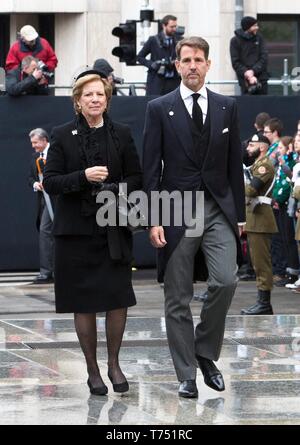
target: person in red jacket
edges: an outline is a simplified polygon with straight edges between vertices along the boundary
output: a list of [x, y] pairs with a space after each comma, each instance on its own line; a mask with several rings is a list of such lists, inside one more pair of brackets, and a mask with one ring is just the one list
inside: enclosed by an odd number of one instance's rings
[[31, 55], [43, 62], [47, 66], [42, 68], [45, 70], [52, 71], [56, 68], [58, 61], [55, 52], [47, 40], [39, 36], [35, 28], [30, 25], [26, 25], [21, 28], [19, 38], [11, 47], [7, 56], [5, 69], [8, 71], [19, 68], [20, 64], [24, 57]]

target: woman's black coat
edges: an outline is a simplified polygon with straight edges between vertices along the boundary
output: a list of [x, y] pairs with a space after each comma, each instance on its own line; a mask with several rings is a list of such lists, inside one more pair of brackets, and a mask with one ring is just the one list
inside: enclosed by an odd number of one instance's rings
[[[45, 168], [43, 185], [48, 194], [57, 196], [53, 228], [53, 236], [70, 235], [92, 235], [95, 229], [96, 215], [86, 216], [82, 215], [82, 194], [92, 188], [85, 175], [85, 171], [82, 165], [80, 143], [77, 126], [77, 119], [53, 129]], [[135, 145], [128, 126], [113, 122], [115, 134], [120, 142], [118, 148], [109, 131], [107, 140], [108, 148], [108, 167], [109, 176], [105, 182], [126, 182], [128, 192], [141, 189], [142, 179], [140, 164]], [[128, 262], [131, 258], [131, 249], [132, 239], [128, 228], [108, 227], [108, 238], [110, 253], [113, 259]]]

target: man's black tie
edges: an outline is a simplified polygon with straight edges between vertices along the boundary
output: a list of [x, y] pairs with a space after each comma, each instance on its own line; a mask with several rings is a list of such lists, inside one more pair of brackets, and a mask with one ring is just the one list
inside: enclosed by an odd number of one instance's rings
[[201, 108], [198, 103], [198, 99], [200, 96], [200, 94], [198, 93], [194, 93], [193, 95], [192, 93], [193, 103], [192, 114], [192, 118], [195, 124], [199, 130], [201, 132], [203, 128], [203, 116]]

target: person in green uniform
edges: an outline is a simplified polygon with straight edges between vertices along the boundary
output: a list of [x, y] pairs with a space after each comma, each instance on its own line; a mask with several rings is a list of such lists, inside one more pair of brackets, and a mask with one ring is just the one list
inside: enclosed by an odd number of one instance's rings
[[248, 144], [247, 151], [255, 160], [251, 167], [245, 168], [246, 221], [245, 232], [246, 230], [249, 243], [251, 260], [256, 274], [256, 283], [258, 291], [257, 300], [254, 305], [246, 309], [242, 309], [241, 314], [246, 315], [258, 315], [273, 314], [273, 309], [271, 303], [271, 292], [273, 285], [273, 280], [271, 256], [271, 235], [277, 232], [277, 227], [272, 208], [272, 189], [274, 184], [275, 170], [273, 165], [267, 154], [270, 143], [266, 136], [259, 134], [254, 134]]

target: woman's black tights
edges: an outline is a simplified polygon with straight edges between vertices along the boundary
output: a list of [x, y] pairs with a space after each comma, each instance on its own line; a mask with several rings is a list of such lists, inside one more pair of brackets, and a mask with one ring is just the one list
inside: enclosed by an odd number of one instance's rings
[[[97, 338], [96, 313], [74, 313], [74, 319], [75, 329], [83, 352], [86, 360], [88, 376], [92, 385], [96, 387], [104, 385], [97, 362]], [[122, 383], [126, 379], [120, 368], [119, 363], [119, 353], [127, 318], [127, 308], [122, 308], [106, 312], [106, 321], [105, 325], [106, 329], [107, 348], [108, 354], [108, 371], [114, 384]]]

